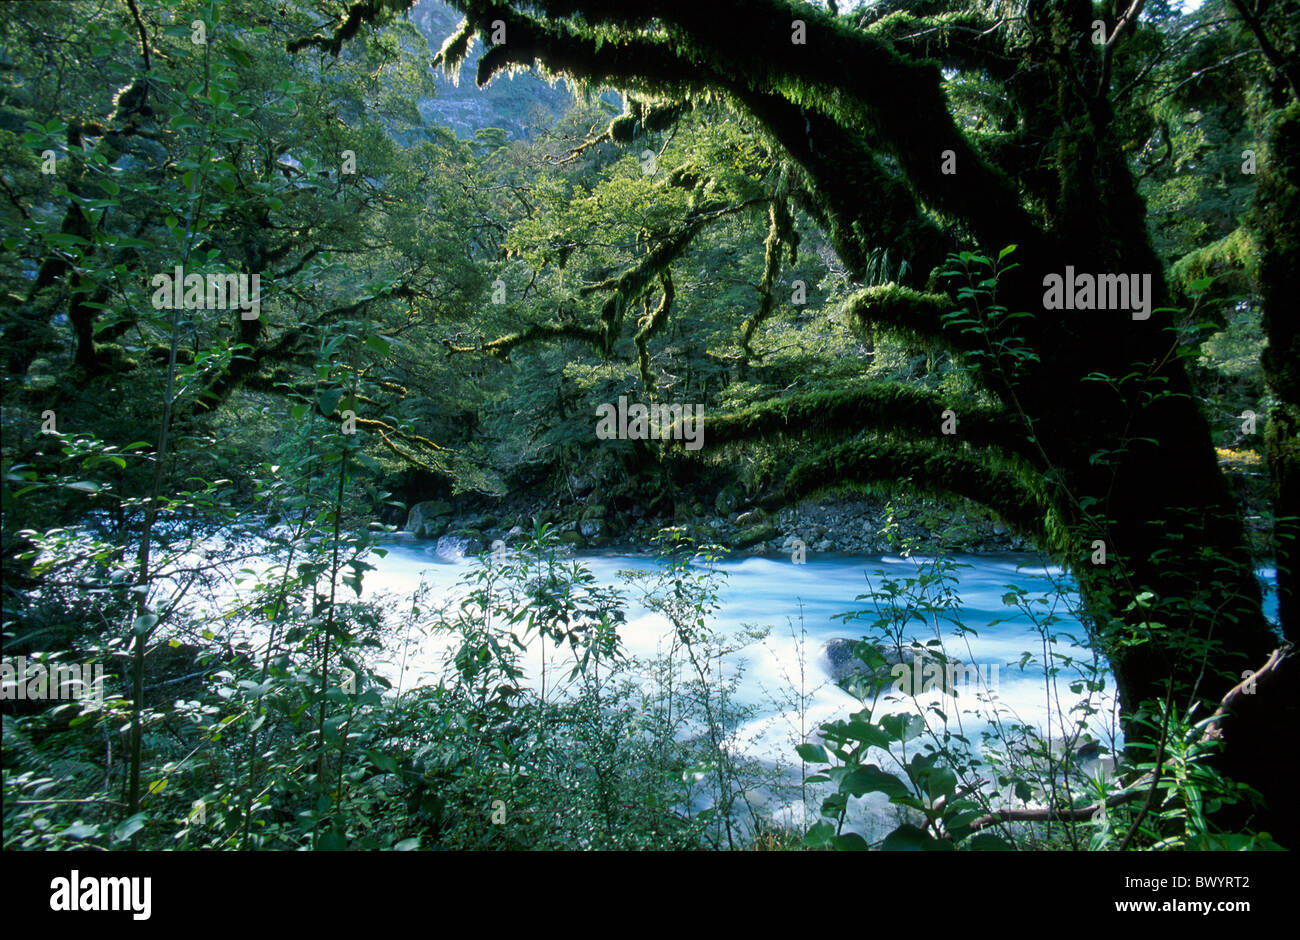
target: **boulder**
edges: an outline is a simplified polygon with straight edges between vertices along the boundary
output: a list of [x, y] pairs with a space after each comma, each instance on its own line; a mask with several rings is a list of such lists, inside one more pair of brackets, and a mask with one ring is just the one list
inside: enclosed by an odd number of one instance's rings
[[734, 490], [727, 488], [719, 492], [715, 500], [714, 506], [717, 512], [723, 515], [728, 515], [734, 512], [739, 502], [738, 496]]
[[735, 548], [746, 548], [757, 543], [769, 541], [777, 537], [777, 530], [769, 523], [764, 523], [747, 528], [741, 531], [734, 537], [733, 544]]
[[[831, 638], [822, 647], [823, 662], [835, 683], [843, 687], [851, 681], [868, 691], [885, 688], [895, 681], [893, 667], [902, 664], [912, 666], [918, 656], [923, 667], [927, 664], [940, 661], [935, 654], [918, 645], [911, 648], [905, 647], [901, 652], [891, 647], [877, 645], [865, 640], [856, 640], [845, 638]], [[916, 683], [930, 680], [925, 676], [915, 676]]]
[[822, 652], [823, 660], [833, 681], [840, 686], [851, 680], [861, 681], [866, 688], [878, 687], [892, 680], [891, 669], [901, 660], [896, 651], [876, 646], [866, 641], [843, 638], [832, 638], [823, 645]]
[[419, 538], [436, 538], [445, 532], [453, 510], [450, 504], [442, 500], [432, 500], [415, 503], [410, 509], [404, 529]]
[[467, 556], [479, 554], [484, 551], [488, 541], [482, 531], [470, 528], [463, 528], [447, 533], [447, 535], [465, 540], [462, 549], [463, 555]]

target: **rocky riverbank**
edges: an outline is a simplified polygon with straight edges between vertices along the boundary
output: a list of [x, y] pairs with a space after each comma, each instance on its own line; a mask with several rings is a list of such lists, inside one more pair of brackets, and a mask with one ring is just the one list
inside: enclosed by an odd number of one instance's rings
[[534, 520], [554, 525], [561, 540], [576, 549], [646, 551], [658, 530], [671, 525], [684, 526], [695, 541], [723, 545], [736, 557], [830, 553], [864, 555], [891, 553], [910, 543], [922, 551], [944, 550], [975, 553], [1031, 550], [1032, 546], [974, 504], [957, 508], [926, 499], [837, 498], [805, 501], [774, 513], [746, 505], [728, 489], [716, 496], [711, 512], [698, 502], [669, 517], [635, 506], [617, 512], [593, 498], [556, 508], [503, 504], [492, 506], [456, 505], [444, 500], [424, 501], [411, 506], [403, 529], [419, 539], [436, 539], [447, 534], [465, 539], [464, 551], [469, 555], [488, 549], [497, 540], [510, 544], [532, 529]]

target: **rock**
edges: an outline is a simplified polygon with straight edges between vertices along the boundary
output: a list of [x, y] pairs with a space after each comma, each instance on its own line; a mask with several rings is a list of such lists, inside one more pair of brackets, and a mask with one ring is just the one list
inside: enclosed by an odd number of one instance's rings
[[593, 538], [602, 534], [603, 530], [603, 520], [599, 519], [590, 519], [580, 523], [579, 530], [581, 535], [586, 538]]
[[415, 503], [410, 509], [405, 529], [419, 538], [436, 538], [444, 532], [450, 521], [453, 506], [439, 499]]
[[763, 521], [763, 516], [761, 512], [757, 510], [750, 510], [739, 515], [735, 521], [736, 525], [743, 527], [747, 527], [759, 524]]
[[515, 525], [506, 533], [506, 541], [514, 541], [520, 539], [525, 533], [523, 526]]
[[607, 509], [604, 505], [598, 504], [589, 506], [581, 513], [581, 518], [585, 520], [598, 519], [602, 519], [606, 517], [607, 513]]
[[776, 528], [767, 522], [743, 530], [734, 537], [733, 544], [735, 548], [746, 548], [761, 542], [769, 541], [777, 536]]
[[[823, 645], [822, 652], [823, 658], [833, 681], [840, 685], [851, 679], [863, 681], [868, 688], [880, 685], [892, 679], [891, 668], [902, 660], [896, 651], [884, 649], [864, 641], [844, 638], [832, 638]], [[864, 655], [872, 660], [872, 665], [863, 659]]]
[[441, 517], [437, 519], [423, 523], [418, 530], [413, 533], [417, 538], [435, 540], [445, 534], [451, 522], [451, 517]]
[[572, 530], [560, 532], [557, 537], [559, 541], [563, 544], [569, 545], [575, 548], [581, 548], [586, 543], [582, 533]]
[[574, 494], [578, 496], [582, 496], [590, 492], [594, 488], [595, 482], [589, 478], [575, 475], [569, 477], [569, 484]]
[[714, 505], [717, 512], [724, 515], [728, 515], [734, 512], [739, 502], [738, 495], [731, 488], [726, 488], [717, 495]]
[[[892, 684], [897, 678], [893, 671], [896, 666], [903, 664], [913, 667], [918, 656], [924, 670], [925, 664], [939, 661], [936, 656], [922, 647], [912, 648], [905, 647], [901, 653], [896, 649], [876, 645], [864, 640], [833, 638], [824, 644], [822, 650], [823, 659], [834, 682], [842, 686], [852, 680], [868, 691]], [[925, 675], [914, 677], [917, 683], [929, 682], [931, 677]]]
[[813, 550], [820, 553], [829, 552], [834, 550], [834, 543], [830, 540], [824, 539], [817, 542], [813, 545]]

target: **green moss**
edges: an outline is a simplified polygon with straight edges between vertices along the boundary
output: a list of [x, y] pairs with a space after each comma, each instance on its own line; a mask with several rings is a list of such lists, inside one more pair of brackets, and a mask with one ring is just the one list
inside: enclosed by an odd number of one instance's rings
[[946, 294], [920, 291], [890, 283], [866, 288], [854, 293], [845, 302], [840, 312], [849, 325], [865, 328], [872, 326], [883, 327], [925, 340], [944, 340], [941, 317], [956, 308], [956, 302]]
[[712, 444], [732, 441], [761, 439], [780, 434], [841, 436], [866, 431], [905, 431], [918, 438], [934, 438], [940, 435], [943, 411], [952, 408], [957, 413], [959, 433], [943, 442], [953, 447], [966, 443], [999, 448], [1002, 452], [1030, 457], [1035, 451], [1018, 431], [1022, 425], [1001, 409], [968, 401], [958, 401], [926, 389], [900, 382], [881, 382], [843, 389], [823, 390], [757, 403], [728, 415], [704, 417], [706, 439]]
[[[760, 301], [759, 308], [753, 316], [745, 320], [742, 326], [740, 345], [747, 356], [752, 355], [750, 343], [758, 326], [770, 315], [774, 302], [772, 289], [780, 270], [782, 246], [788, 246], [792, 264], [797, 255], [798, 235], [793, 226], [793, 218], [784, 197], [772, 199], [769, 208], [769, 231], [764, 244], [764, 268], [759, 289]], [[784, 173], [782, 179], [778, 186], [784, 183]]]
[[1171, 267], [1169, 278], [1170, 286], [1175, 295], [1181, 297], [1187, 295], [1193, 282], [1212, 277], [1222, 279], [1229, 274], [1239, 274], [1252, 281], [1257, 275], [1256, 265], [1257, 245], [1245, 227], [1240, 227], [1212, 244], [1191, 252], [1180, 259]]
[[968, 498], [990, 509], [1017, 531], [1039, 540], [1044, 538], [1049, 504], [1034, 487], [1019, 476], [962, 453], [931, 446], [865, 440], [848, 443], [822, 451], [792, 469], [786, 479], [782, 498], [788, 502], [849, 485], [893, 488], [913, 494], [950, 495]]
[[746, 528], [738, 533], [733, 540], [734, 547], [744, 548], [773, 539], [777, 537], [777, 531], [774, 526], [769, 523], [763, 523]]

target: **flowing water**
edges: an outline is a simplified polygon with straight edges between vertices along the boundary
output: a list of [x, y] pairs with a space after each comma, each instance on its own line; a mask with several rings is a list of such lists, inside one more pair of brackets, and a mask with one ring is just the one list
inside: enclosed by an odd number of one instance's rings
[[[1056, 742], [1074, 734], [1084, 698], [1095, 710], [1086, 718], [1087, 732], [1111, 749], [1120, 742], [1112, 679], [1107, 664], [1082, 646], [1086, 633], [1072, 611], [1077, 603], [1073, 582], [1059, 569], [1045, 565], [1040, 555], [1008, 554], [955, 557], [952, 617], [911, 622], [905, 634], [923, 642], [939, 639], [948, 658], [979, 667], [980, 681], [959, 685], [955, 698], [932, 686], [915, 696], [885, 693], [876, 710], [921, 713], [937, 727], [935, 708], [941, 710], [952, 730], [979, 746], [984, 733], [996, 734], [1019, 724], [1031, 725]], [[914, 577], [932, 561], [923, 557], [816, 555], [798, 565], [787, 556], [720, 561], [719, 605], [709, 625], [725, 636], [739, 638], [766, 627], [766, 635], [723, 659], [721, 669], [736, 680], [732, 703], [747, 712], [725, 745], [797, 781], [802, 765], [794, 747], [815, 738], [818, 725], [859, 711], [863, 705], [834, 683], [825, 648], [828, 641], [874, 635], [872, 624], [880, 615], [866, 596], [889, 581]], [[424, 610], [455, 603], [469, 591], [462, 580], [483, 562], [462, 554], [463, 539], [441, 538], [436, 544], [399, 537], [382, 545], [388, 554], [372, 557], [363, 583], [366, 596], [387, 595], [409, 610], [412, 593], [426, 586]], [[650, 555], [581, 552], [576, 559], [590, 569], [599, 584], [624, 590], [626, 621], [618, 630], [625, 655], [648, 660], [667, 651], [673, 639], [671, 623], [639, 602], [640, 592], [626, 581], [626, 572], [653, 572], [660, 562]], [[401, 632], [376, 665], [400, 690], [437, 680], [452, 639], [447, 633]], [[548, 701], [565, 690], [553, 677], [566, 676], [574, 664], [571, 651], [532, 640], [522, 657], [535, 690], [543, 656], [547, 657]], [[1017, 590], [1030, 602], [1038, 623], [1003, 599]], [[1091, 671], [1104, 685], [1091, 693], [1077, 683]], [[802, 823], [803, 804], [788, 803], [790, 823]], [[1056, 640], [1046, 640], [1041, 624], [1049, 615], [1056, 619], [1047, 630]], [[1276, 618], [1276, 596], [1266, 599], [1266, 614]], [[1273, 584], [1273, 570], [1260, 570], [1262, 584]], [[856, 621], [838, 616], [853, 611], [866, 612]], [[1049, 683], [1045, 661], [1057, 674]], [[887, 806], [871, 811], [882, 820]], [[918, 685], [934, 674], [917, 674]]]
[[[845, 716], [863, 706], [833, 682], [824, 644], [836, 638], [861, 638], [877, 617], [869, 600], [856, 600], [889, 579], [913, 578], [928, 559], [884, 556], [856, 557], [811, 555], [806, 564], [794, 564], [785, 556], [720, 562], [717, 567], [724, 575], [712, 627], [734, 637], [753, 627], [768, 628], [768, 636], [726, 659], [726, 668], [739, 676], [736, 703], [752, 707], [756, 714], [736, 735], [736, 744], [752, 756], [782, 764], [799, 762], [792, 749], [822, 722]], [[1021, 721], [1043, 728], [1073, 726], [1069, 711], [1083, 696], [1070, 692], [1070, 680], [1082, 677], [1083, 669], [1062, 664], [1066, 656], [1090, 663], [1092, 654], [1071, 640], [1084, 638], [1083, 629], [1071, 613], [1072, 585], [1059, 569], [1046, 568], [1035, 555], [956, 556], [957, 617], [965, 630], [941, 619], [938, 635], [949, 658], [980, 667], [981, 681], [960, 687], [955, 700], [934, 687], [917, 697], [922, 705], [938, 704], [972, 741], [993, 722]], [[451, 599], [465, 590], [456, 583], [477, 560], [461, 557], [454, 539], [438, 543], [401, 542], [385, 545], [389, 552], [366, 577], [367, 590], [407, 595], [424, 580], [434, 598]], [[665, 618], [646, 609], [619, 573], [654, 570], [657, 560], [646, 555], [579, 554], [602, 585], [622, 585], [627, 592], [627, 622], [619, 632], [627, 654], [648, 658], [667, 649], [673, 631]], [[1003, 603], [1004, 595], [1019, 588], [1047, 601], [1038, 618], [1054, 614], [1057, 641], [1047, 646], [1060, 675], [1049, 704], [1044, 681], [1044, 639], [1027, 615]], [[406, 688], [437, 668], [448, 639], [430, 636], [404, 656], [390, 655], [386, 671]], [[1113, 686], [1104, 660], [1097, 664], [1106, 681], [1104, 692], [1092, 696], [1102, 713], [1092, 721], [1095, 736], [1107, 740], [1112, 726]], [[924, 642], [936, 638], [935, 624], [914, 622], [906, 632]], [[572, 667], [571, 654], [563, 649], [552, 653], [552, 675]], [[542, 648], [534, 643], [524, 658], [532, 674], [539, 674]], [[846, 622], [836, 615], [860, 610], [872, 611], [859, 621]], [[885, 705], [892, 711], [916, 708], [901, 696]], [[793, 699], [803, 702], [802, 717], [779, 704]], [[933, 674], [921, 674], [916, 681], [929, 683]], [[1020, 667], [1025, 652], [1033, 658]]]

